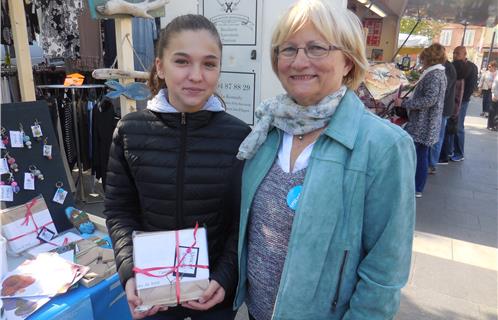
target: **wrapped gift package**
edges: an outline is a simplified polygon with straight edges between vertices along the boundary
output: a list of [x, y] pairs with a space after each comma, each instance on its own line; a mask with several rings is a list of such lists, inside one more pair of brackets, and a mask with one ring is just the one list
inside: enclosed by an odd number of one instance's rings
[[45, 241], [53, 239], [58, 233], [44, 199], [41, 194], [25, 204], [0, 211], [2, 218], [2, 233], [7, 240], [9, 249], [16, 254], [38, 245]]
[[69, 232], [62, 234], [48, 242], [37, 246], [26, 251], [26, 255], [32, 258], [36, 257], [38, 254], [46, 252], [57, 252], [58, 247], [59, 248], [83, 239], [80, 235], [72, 232]]
[[209, 285], [209, 264], [206, 229], [197, 227], [189, 229], [174, 231], [148, 232], [133, 232], [133, 247], [134, 269], [138, 295], [141, 299], [145, 308], [156, 305], [174, 306], [183, 302], [200, 298]]

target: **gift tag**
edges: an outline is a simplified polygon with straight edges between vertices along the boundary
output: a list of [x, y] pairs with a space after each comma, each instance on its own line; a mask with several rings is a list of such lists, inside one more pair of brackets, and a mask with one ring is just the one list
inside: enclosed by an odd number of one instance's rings
[[[196, 266], [198, 262], [199, 248], [193, 246], [192, 248], [183, 246], [179, 246], [179, 254], [180, 258], [183, 258], [181, 265], [178, 269], [180, 276], [185, 277], [191, 277], [195, 278], [196, 276], [197, 270]], [[174, 265], [177, 265], [178, 261], [175, 252], [175, 260]], [[173, 272], [173, 276], [176, 276], [176, 272]]]
[[9, 166], [6, 158], [0, 158], [0, 174], [4, 174], [9, 172]]
[[298, 185], [298, 186], [293, 187], [289, 192], [287, 196], [287, 204], [289, 207], [290, 208], [295, 211], [297, 207], [299, 199], [302, 189], [302, 185]]
[[37, 238], [42, 241], [44, 242], [48, 242], [52, 240], [55, 236], [55, 232], [52, 231], [45, 227], [43, 227], [38, 233], [38, 234]]
[[46, 143], [43, 147], [43, 156], [48, 157], [48, 158], [52, 157], [52, 145], [47, 145]]
[[61, 188], [58, 188], [53, 198], [53, 201], [60, 204], [63, 204], [68, 193], [67, 191]]
[[24, 178], [24, 189], [27, 190], [35, 190], [35, 179], [33, 174], [31, 173], [25, 173]]
[[38, 125], [35, 125], [31, 126], [31, 130], [32, 130], [33, 137], [41, 137], [43, 136], [41, 128], [41, 126], [37, 124]]
[[23, 134], [21, 131], [10, 131], [10, 137], [11, 147], [14, 148], [22, 148], [24, 147]]
[[11, 186], [9, 185], [0, 185], [0, 201], [6, 201], [10, 202], [13, 201], [13, 190]]

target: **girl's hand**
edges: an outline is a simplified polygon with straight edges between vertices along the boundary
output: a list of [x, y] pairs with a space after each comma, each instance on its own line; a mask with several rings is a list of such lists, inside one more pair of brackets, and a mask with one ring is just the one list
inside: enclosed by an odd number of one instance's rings
[[225, 291], [223, 287], [215, 280], [211, 280], [209, 285], [203, 294], [201, 298], [197, 301], [189, 301], [182, 304], [183, 307], [196, 310], [203, 310], [201, 311], [207, 310], [211, 308], [217, 304], [223, 302], [225, 295]]

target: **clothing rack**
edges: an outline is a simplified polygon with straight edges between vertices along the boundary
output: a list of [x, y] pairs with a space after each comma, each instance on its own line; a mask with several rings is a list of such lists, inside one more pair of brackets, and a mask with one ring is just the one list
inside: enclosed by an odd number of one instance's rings
[[79, 131], [79, 125], [77, 119], [77, 98], [76, 100], [77, 91], [81, 93], [86, 90], [99, 88], [104, 89], [106, 85], [93, 84], [88, 85], [71, 86], [57, 85], [39, 85], [36, 87], [43, 90], [62, 89], [70, 90], [72, 94], [71, 97], [71, 101], [73, 117], [73, 126], [75, 133], [76, 146], [77, 156], [78, 178], [76, 185], [77, 187], [76, 199], [81, 201], [85, 203], [96, 203], [102, 201], [97, 201], [91, 202], [87, 201], [85, 195], [83, 177], [83, 167], [81, 159], [81, 151]]

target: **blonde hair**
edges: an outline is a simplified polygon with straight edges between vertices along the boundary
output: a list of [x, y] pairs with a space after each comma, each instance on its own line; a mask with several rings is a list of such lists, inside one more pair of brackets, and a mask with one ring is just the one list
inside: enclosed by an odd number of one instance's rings
[[289, 8], [280, 19], [273, 33], [271, 44], [271, 59], [273, 71], [278, 75], [278, 68], [277, 70], [278, 59], [277, 52], [278, 46], [285, 42], [288, 38], [300, 30], [306, 23], [311, 22], [324, 38], [332, 44], [339, 47], [341, 51], [352, 64], [352, 70], [343, 78], [343, 84], [354, 91], [360, 85], [364, 78], [368, 63], [366, 56], [365, 40], [361, 22], [355, 14], [345, 8], [337, 7], [331, 7], [323, 1], [317, 0], [300, 0]]

